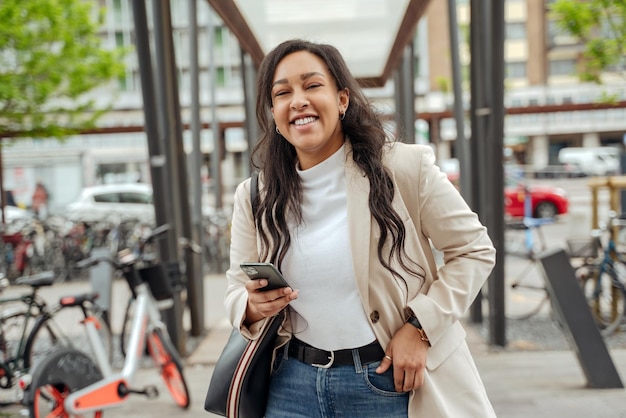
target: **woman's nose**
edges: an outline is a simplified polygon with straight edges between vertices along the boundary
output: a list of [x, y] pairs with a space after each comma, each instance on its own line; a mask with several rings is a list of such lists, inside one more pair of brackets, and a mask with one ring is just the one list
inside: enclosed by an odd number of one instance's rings
[[296, 110], [305, 107], [309, 104], [308, 98], [305, 91], [294, 91], [292, 98], [291, 107]]

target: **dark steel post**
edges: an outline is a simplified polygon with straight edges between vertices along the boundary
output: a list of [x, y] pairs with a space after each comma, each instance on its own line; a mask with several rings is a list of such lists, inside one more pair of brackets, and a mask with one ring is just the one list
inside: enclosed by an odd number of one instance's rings
[[217, 71], [215, 63], [215, 56], [214, 51], [215, 47], [214, 42], [215, 19], [213, 15], [214, 11], [211, 8], [208, 19], [209, 61], [210, 82], [211, 112], [211, 125], [213, 136], [213, 150], [211, 156], [211, 175], [215, 198], [215, 209], [222, 209], [223, 205], [222, 177], [221, 172], [221, 162], [222, 158], [221, 151], [221, 141], [222, 141], [217, 114], [217, 105], [216, 84]]
[[454, 145], [456, 157], [459, 161], [460, 169], [460, 189], [467, 202], [472, 202], [471, 186], [470, 182], [471, 164], [469, 142], [465, 135], [465, 121], [461, 73], [461, 68], [459, 54], [459, 45], [458, 24], [455, 0], [448, 0], [449, 26], [451, 57], [453, 89], [454, 95], [454, 115], [457, 135]]
[[487, 224], [492, 240], [497, 251], [495, 266], [488, 283], [489, 293], [489, 308], [491, 344], [506, 346], [505, 319], [505, 259], [504, 236], [504, 196], [503, 149], [504, 127], [504, 52], [505, 22], [504, 1], [494, 0], [490, 8], [491, 12], [491, 84], [491, 105], [490, 130], [488, 134], [488, 189]]
[[[2, 138], [0, 138], [0, 213], [1, 211], [0, 218], [0, 223], [3, 227], [6, 223], [6, 215], [5, 210], [7, 198], [4, 187], [3, 170], [4, 170], [3, 163], [2, 149], [3, 145], [2, 142]], [[4, 228], [0, 228], [0, 239], [2, 239]]]
[[[153, 0], [155, 44], [159, 92], [161, 92], [160, 100], [161, 112], [160, 116], [162, 140], [170, 169], [169, 197], [172, 201], [173, 217], [169, 219], [175, 226], [174, 231], [170, 235], [172, 248], [170, 254], [175, 256], [165, 261], [166, 266], [179, 259], [179, 249], [177, 245], [177, 239], [181, 230], [185, 237], [191, 238], [191, 229], [189, 219], [189, 197], [186, 179], [185, 158], [182, 141], [182, 125], [180, 117], [180, 109], [177, 84], [175, 55], [173, 46], [170, 7], [169, 1]], [[164, 312], [168, 331], [178, 350], [184, 355], [186, 351], [182, 320], [183, 311], [180, 294], [176, 291], [172, 308]], [[192, 265], [191, 260], [186, 256], [185, 265]]]
[[[167, 186], [165, 181], [168, 169], [160, 141], [157, 110], [157, 100], [154, 93], [155, 89], [151, 52], [145, 2], [144, 0], [136, 0], [132, 2], [135, 28], [135, 40], [140, 74], [147, 141], [151, 176], [153, 187], [153, 197], [156, 225], [162, 225], [168, 222], [169, 214], [171, 210], [171, 202], [167, 198]], [[159, 248], [161, 260], [167, 260], [171, 258], [169, 247], [160, 243]]]
[[[485, 165], [484, 157], [484, 140], [486, 133], [483, 121], [484, 117], [478, 115], [483, 112], [485, 97], [483, 87], [486, 82], [485, 73], [485, 63], [483, 57], [486, 46], [485, 41], [488, 37], [483, 33], [486, 29], [484, 20], [481, 15], [481, 5], [485, 0], [470, 0], [470, 53], [471, 57], [470, 68], [470, 80], [471, 100], [470, 115], [471, 127], [470, 150], [470, 164], [471, 170], [470, 181], [471, 199], [467, 202], [479, 215], [482, 221], [485, 221], [481, 203], [481, 184], [485, 184], [481, 168]], [[471, 320], [476, 323], [481, 323], [483, 319], [482, 308], [482, 291], [470, 309]]]
[[396, 107], [397, 129], [402, 141], [408, 143], [415, 143], [415, 117], [416, 119], [414, 92], [414, 79], [413, 62], [414, 58], [413, 43], [411, 42], [405, 48], [403, 52], [401, 61], [395, 76], [395, 87]]
[[[190, 37], [190, 66], [191, 126], [193, 149], [191, 156], [191, 183], [193, 187], [193, 203], [192, 220], [193, 226], [190, 238], [196, 243], [201, 244], [203, 235], [202, 220], [202, 191], [201, 176], [202, 152], [200, 146], [200, 132], [201, 128], [200, 119], [198, 44], [197, 0], [188, 0], [189, 4]], [[186, 257], [193, 261], [186, 269], [187, 283], [187, 303], [190, 309], [191, 329], [191, 336], [200, 336], [204, 330], [204, 287], [202, 254], [196, 254], [187, 249]]]
[[253, 65], [251, 56], [241, 49], [241, 62], [244, 96], [245, 119], [246, 137], [248, 146], [244, 160], [249, 162], [248, 171], [245, 175], [246, 177], [250, 175], [250, 170], [255, 169], [252, 165], [251, 157], [252, 151], [258, 140], [258, 135], [259, 129], [256, 117], [255, 105], [256, 91], [256, 70]]

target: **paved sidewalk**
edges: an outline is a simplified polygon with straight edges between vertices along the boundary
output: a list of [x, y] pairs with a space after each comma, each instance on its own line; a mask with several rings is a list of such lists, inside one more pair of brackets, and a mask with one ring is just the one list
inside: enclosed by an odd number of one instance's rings
[[[557, 417], [580, 418], [626, 418], [626, 389], [586, 389], [586, 379], [574, 352], [569, 350], [551, 351], [539, 351], [512, 349], [497, 349], [489, 346], [473, 325], [467, 325], [468, 341], [489, 395], [500, 418], [553, 418]], [[192, 405], [185, 413], [175, 407], [155, 370], [150, 368], [140, 370], [134, 385], [138, 387], [149, 384], [156, 385], [161, 395], [157, 399], [149, 400], [139, 396], [133, 397], [123, 407], [105, 412], [106, 417], [132, 418], [165, 417], [213, 417], [203, 410], [203, 402], [214, 365], [231, 331], [221, 301], [226, 282], [221, 276], [206, 276], [205, 289], [207, 309], [206, 318], [207, 334], [186, 360], [185, 376], [192, 396]], [[626, 383], [626, 349], [613, 349], [611, 355], [621, 377]], [[21, 415], [18, 407], [0, 409], [0, 417], [17, 417]], [[115, 286], [114, 295], [119, 292]]]

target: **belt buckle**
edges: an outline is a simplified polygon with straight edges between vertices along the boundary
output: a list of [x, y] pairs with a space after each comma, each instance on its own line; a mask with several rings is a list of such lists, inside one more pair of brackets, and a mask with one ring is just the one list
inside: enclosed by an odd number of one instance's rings
[[334, 351], [330, 351], [331, 354], [329, 358], [329, 362], [325, 364], [312, 364], [312, 366], [325, 369], [330, 368], [334, 362]]

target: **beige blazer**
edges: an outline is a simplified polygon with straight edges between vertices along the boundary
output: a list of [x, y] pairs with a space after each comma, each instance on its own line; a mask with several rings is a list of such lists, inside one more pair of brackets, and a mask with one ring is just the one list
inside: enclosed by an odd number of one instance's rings
[[[434, 164], [434, 154], [429, 146], [395, 143], [385, 148], [384, 163], [391, 173], [396, 187], [393, 207], [404, 220], [407, 233], [405, 247], [408, 253], [425, 271], [424, 281], [406, 274], [402, 280], [394, 278], [379, 262], [376, 248], [379, 237], [379, 230], [368, 209], [369, 182], [351, 158], [351, 145], [346, 143], [346, 159], [347, 203], [352, 259], [364, 310], [368, 313], [374, 333], [384, 348], [406, 319], [405, 308], [410, 307], [420, 320], [431, 342], [427, 359], [425, 385], [410, 394], [409, 417], [488, 417], [495, 416], [465, 341], [465, 332], [459, 320], [464, 316], [486, 280], [495, 262], [495, 250], [485, 228], [444, 174]], [[240, 327], [243, 335], [251, 339], [257, 338], [266, 321], [259, 321], [248, 328], [242, 325], [247, 301], [244, 285], [248, 279], [239, 267], [239, 262], [258, 260], [260, 242], [256, 234], [249, 196], [250, 179], [239, 184], [236, 191], [231, 232], [231, 265], [227, 273], [228, 283], [225, 302], [231, 322]], [[442, 253], [443, 265], [438, 267], [430, 245]], [[283, 346], [290, 337], [287, 333], [280, 336], [277, 347]], [[402, 270], [394, 263], [396, 270]]]

